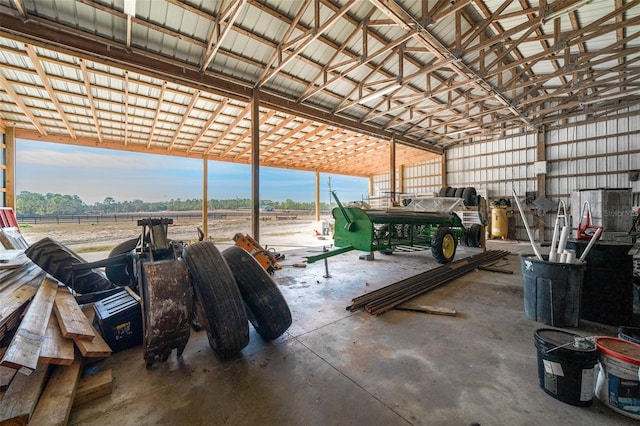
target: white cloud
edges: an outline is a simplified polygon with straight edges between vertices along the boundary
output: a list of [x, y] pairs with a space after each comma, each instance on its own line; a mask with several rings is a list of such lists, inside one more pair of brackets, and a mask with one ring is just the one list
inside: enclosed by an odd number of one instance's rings
[[167, 157], [159, 155], [126, 153], [116, 153], [112, 151], [96, 152], [86, 152], [82, 150], [70, 150], [64, 152], [39, 148], [33, 149], [17, 150], [16, 158], [19, 164], [25, 164], [43, 166], [68, 167], [84, 167], [108, 169], [150, 169], [169, 168], [173, 170], [191, 170], [198, 165], [198, 161], [175, 157]]

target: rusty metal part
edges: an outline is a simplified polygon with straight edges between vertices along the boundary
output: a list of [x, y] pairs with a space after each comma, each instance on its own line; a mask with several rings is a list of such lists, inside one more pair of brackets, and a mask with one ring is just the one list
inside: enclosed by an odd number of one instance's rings
[[444, 265], [406, 279], [402, 280], [356, 298], [352, 299], [352, 305], [348, 306], [346, 310], [355, 311], [363, 309], [374, 315], [379, 315], [430, 290], [472, 271], [481, 265], [495, 261], [509, 254], [509, 251], [487, 251], [453, 262]]
[[144, 357], [147, 367], [151, 366], [155, 360], [166, 361], [173, 349], [177, 349], [177, 357], [181, 355], [189, 338], [193, 307], [193, 293], [186, 267], [183, 261], [179, 259], [167, 259], [158, 261], [145, 261], [139, 262], [141, 283], [140, 287], [143, 303]]
[[281, 269], [281, 266], [278, 262], [274, 253], [264, 248], [253, 238], [247, 234], [237, 233], [233, 238], [237, 246], [241, 247], [255, 258], [258, 262], [269, 274], [273, 274], [277, 270]]

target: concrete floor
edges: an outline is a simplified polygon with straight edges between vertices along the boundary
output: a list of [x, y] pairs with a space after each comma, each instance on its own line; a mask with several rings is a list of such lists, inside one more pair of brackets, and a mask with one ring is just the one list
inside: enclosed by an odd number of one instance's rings
[[[299, 248], [287, 253], [283, 268], [274, 276], [292, 311], [293, 325], [278, 341], [266, 342], [251, 328], [251, 341], [238, 358], [221, 363], [210, 349], [204, 332], [192, 333], [183, 356], [146, 369], [140, 346], [115, 354], [91, 368], [113, 368], [113, 394], [72, 409], [70, 424], [119, 425], [161, 424], [184, 425], [469, 425], [476, 422], [482, 425], [622, 425], [636, 422], [615, 412], [594, 398], [593, 407], [581, 408], [565, 404], [544, 393], [538, 385], [537, 354], [533, 338], [535, 330], [545, 326], [525, 318], [519, 255], [510, 255], [504, 268], [514, 270], [514, 276], [477, 270], [418, 298], [416, 302], [455, 309], [459, 314], [454, 317], [395, 311], [376, 317], [363, 312], [353, 313], [344, 310], [353, 298], [380, 287], [438, 266], [428, 252], [376, 256], [375, 261], [358, 260], [358, 253], [348, 253], [329, 259], [330, 278], [326, 278], [322, 261], [303, 268], [290, 267], [321, 248]], [[569, 330], [584, 335], [616, 335], [617, 329], [583, 321], [580, 328]], [[528, 253], [528, 243], [490, 242], [488, 248]], [[480, 250], [459, 247], [456, 260]]]

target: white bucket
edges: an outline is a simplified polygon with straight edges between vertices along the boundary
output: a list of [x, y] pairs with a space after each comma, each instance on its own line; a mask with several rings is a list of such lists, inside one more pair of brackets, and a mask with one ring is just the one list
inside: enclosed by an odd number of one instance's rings
[[609, 337], [598, 337], [595, 342], [598, 348], [599, 372], [596, 384], [596, 397], [610, 408], [617, 412], [640, 421], [640, 346], [620, 339]]

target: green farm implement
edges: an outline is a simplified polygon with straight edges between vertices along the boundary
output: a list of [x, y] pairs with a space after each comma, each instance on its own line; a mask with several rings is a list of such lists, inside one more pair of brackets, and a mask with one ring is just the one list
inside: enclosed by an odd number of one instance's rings
[[430, 247], [433, 256], [438, 263], [447, 263], [453, 260], [459, 240], [465, 241], [468, 246], [476, 247], [480, 245], [482, 226], [474, 223], [467, 229], [458, 214], [454, 211], [461, 203], [462, 199], [433, 197], [414, 202], [403, 208], [391, 208], [382, 210], [343, 206], [333, 191], [338, 206], [331, 211], [335, 221], [334, 234], [334, 242], [336, 249], [306, 258], [311, 263], [353, 250], [365, 252], [390, 252], [400, 246], [421, 247]]

